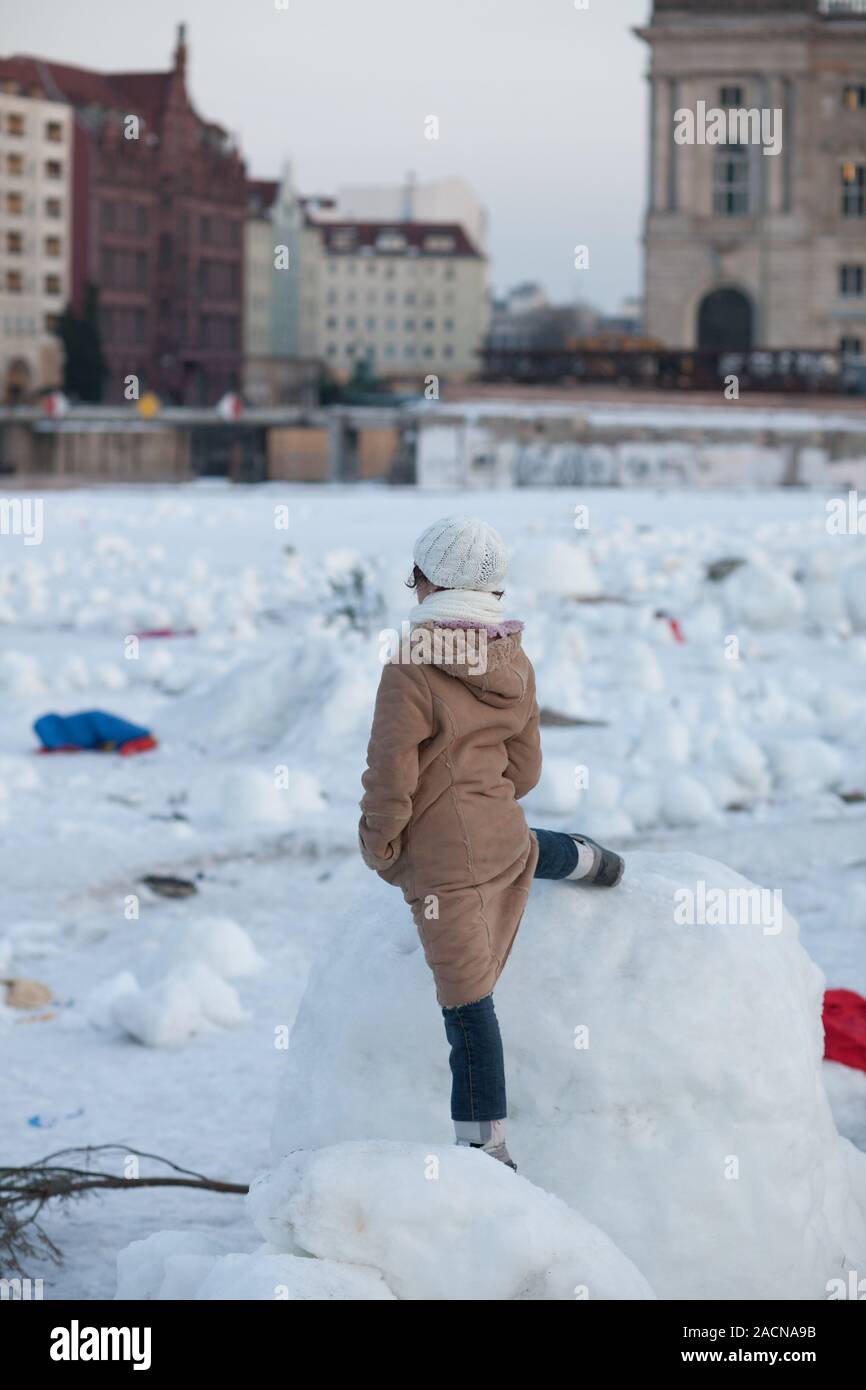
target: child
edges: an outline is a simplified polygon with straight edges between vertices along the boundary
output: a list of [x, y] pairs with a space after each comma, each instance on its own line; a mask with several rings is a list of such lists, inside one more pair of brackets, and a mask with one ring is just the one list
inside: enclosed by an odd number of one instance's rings
[[503, 538], [485, 522], [454, 516], [433, 523], [414, 544], [414, 571], [409, 583], [420, 601], [410, 614], [413, 656], [385, 664], [379, 686], [365, 772], [359, 837], [362, 857], [387, 882], [400, 887], [412, 911], [444, 1016], [452, 1076], [451, 1110], [458, 1144], [480, 1148], [515, 1169], [505, 1144], [506, 1095], [502, 1045], [491, 993], [511, 951], [533, 878], [567, 879], [608, 887], [618, 884], [625, 868], [620, 857], [584, 836], [529, 829], [518, 801], [539, 782], [541, 755], [534, 671], [521, 646], [522, 623], [504, 619], [501, 601], [507, 558]]

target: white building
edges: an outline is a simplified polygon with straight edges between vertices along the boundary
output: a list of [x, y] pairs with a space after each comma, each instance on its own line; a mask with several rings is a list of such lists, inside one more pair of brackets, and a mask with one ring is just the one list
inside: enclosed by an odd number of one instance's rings
[[321, 358], [338, 379], [351, 376], [357, 364], [365, 361], [377, 377], [422, 378], [430, 374], [454, 378], [474, 374], [479, 368], [479, 351], [489, 324], [487, 259], [460, 224], [448, 222], [319, 220], [308, 213], [300, 251], [301, 353]]
[[69, 298], [71, 280], [73, 115], [70, 107], [60, 102], [33, 99], [0, 90], [0, 321], [0, 399], [7, 402], [24, 399], [40, 388], [62, 384], [62, 348], [56, 333], [58, 319]]

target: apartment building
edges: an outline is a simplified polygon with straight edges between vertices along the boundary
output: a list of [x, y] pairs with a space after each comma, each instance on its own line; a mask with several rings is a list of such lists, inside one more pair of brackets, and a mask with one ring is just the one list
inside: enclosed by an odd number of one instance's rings
[[460, 224], [409, 221], [371, 222], [318, 220], [312, 211], [307, 218], [301, 249], [300, 338], [303, 352], [320, 357], [338, 379], [349, 377], [362, 362], [378, 377], [417, 380], [431, 374], [452, 378], [466, 377], [478, 371], [478, 355], [489, 321], [487, 260]]
[[67, 105], [11, 89], [0, 80], [0, 398], [5, 404], [26, 400], [41, 389], [62, 385], [64, 356], [55, 328], [70, 291], [72, 231], [72, 109]]

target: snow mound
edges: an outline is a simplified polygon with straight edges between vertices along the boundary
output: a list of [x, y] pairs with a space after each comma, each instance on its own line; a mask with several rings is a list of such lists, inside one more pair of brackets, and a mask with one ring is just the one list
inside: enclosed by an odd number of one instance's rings
[[[623, 885], [610, 894], [561, 883], [536, 883], [513, 954], [496, 993], [509, 1074], [510, 1146], [523, 1175], [558, 1197], [608, 1235], [664, 1298], [824, 1298], [826, 1281], [847, 1267], [866, 1268], [866, 1222], [853, 1185], [866, 1186], [866, 1160], [836, 1133], [822, 1078], [822, 975], [801, 947], [796, 923], [770, 893], [750, 926], [750, 883], [720, 863], [691, 855], [632, 854]], [[424, 1145], [450, 1134], [447, 1045], [431, 982], [408, 912], [395, 893], [375, 879], [358, 894], [314, 965], [292, 1034], [274, 1125], [274, 1164], [292, 1151], [383, 1138]], [[315, 1246], [324, 1256], [349, 1250], [337, 1233]], [[721, 925], [680, 925], [690, 903], [698, 920]], [[411, 1204], [398, 1188], [396, 1196], [408, 1221]], [[355, 866], [346, 866], [346, 887], [358, 877]]]
[[221, 1246], [215, 1239], [204, 1234], [184, 1231], [161, 1231], [121, 1249], [117, 1260], [118, 1274], [115, 1299], [137, 1301], [192, 1300], [357, 1301], [395, 1299], [379, 1273], [369, 1269], [280, 1252], [265, 1246], [248, 1254], [235, 1253], [221, 1254]]
[[[233, 1026], [243, 1022], [245, 1018], [236, 989], [202, 961], [189, 961], [173, 967], [164, 978], [142, 988], [134, 978], [127, 988], [118, 988], [110, 1008], [111, 1021], [134, 1040], [148, 1047], [178, 1047], [200, 1033]], [[121, 977], [127, 981], [127, 971]]]
[[586, 547], [579, 543], [544, 537], [527, 542], [518, 549], [509, 564], [508, 586], [531, 593], [565, 597], [595, 597], [601, 592], [601, 583]]
[[414, 1300], [611, 1299], [650, 1299], [653, 1292], [634, 1266], [605, 1235], [557, 1198], [487, 1156], [463, 1147], [353, 1141], [315, 1152], [295, 1152], [253, 1186], [249, 1200], [259, 1231], [272, 1245], [379, 1270], [398, 1298]]
[[762, 560], [744, 565], [725, 580], [724, 591], [729, 620], [759, 630], [785, 629], [797, 625], [806, 605], [802, 589], [783, 571]]
[[649, 1300], [655, 1296], [644, 1278], [608, 1237], [561, 1201], [487, 1156], [465, 1148], [374, 1141], [345, 1143], [321, 1150], [295, 1152], [253, 1184], [247, 1202], [265, 1243], [250, 1254], [219, 1254], [213, 1237], [165, 1231], [130, 1245], [118, 1257], [117, 1298], [155, 1299], [418, 1300]]

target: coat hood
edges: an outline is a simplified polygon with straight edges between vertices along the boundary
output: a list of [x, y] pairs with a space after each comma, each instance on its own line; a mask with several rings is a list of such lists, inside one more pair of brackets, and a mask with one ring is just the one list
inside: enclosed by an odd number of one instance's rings
[[467, 659], [461, 662], [449, 659], [448, 643], [444, 643], [444, 652], [438, 651], [434, 644], [429, 663], [460, 682], [480, 701], [494, 707], [503, 708], [522, 701], [526, 691], [529, 669], [528, 662], [522, 650], [522, 622], [509, 621], [492, 629], [467, 623], [428, 623], [415, 625], [434, 632], [438, 629], [452, 638], [466, 634]]

